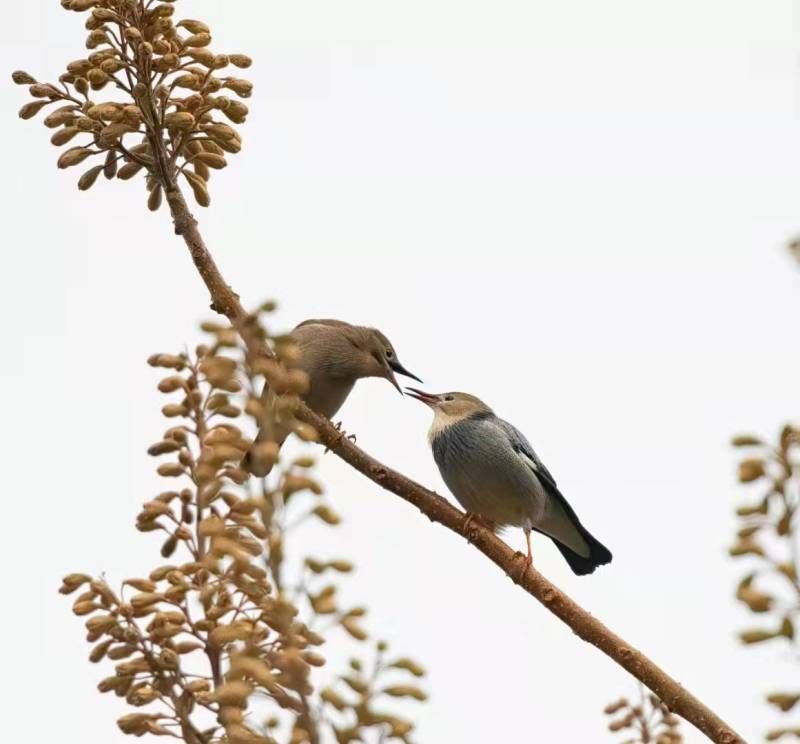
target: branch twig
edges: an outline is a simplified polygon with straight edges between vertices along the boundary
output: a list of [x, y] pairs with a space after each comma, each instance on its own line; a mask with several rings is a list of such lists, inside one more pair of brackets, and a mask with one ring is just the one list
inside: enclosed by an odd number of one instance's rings
[[[377, 461], [347, 439], [325, 418], [302, 405], [295, 413], [296, 417], [316, 428], [322, 444], [372, 481], [414, 505], [429, 518], [466, 538], [524, 589], [570, 627], [576, 635], [595, 646], [644, 684], [674, 712], [684, 718], [717, 744], [745, 744], [744, 740], [729, 725], [646, 656], [615, 634], [531, 567], [519, 577], [519, 562], [514, 551], [491, 532], [474, 524], [467, 525], [466, 516], [437, 494]], [[205, 244], [197, 224], [172, 176], [162, 173], [162, 181], [177, 233], [183, 237], [195, 265], [211, 295], [213, 309], [225, 315], [241, 334], [251, 355], [269, 354], [248, 323], [248, 315], [235, 293], [225, 281]]]

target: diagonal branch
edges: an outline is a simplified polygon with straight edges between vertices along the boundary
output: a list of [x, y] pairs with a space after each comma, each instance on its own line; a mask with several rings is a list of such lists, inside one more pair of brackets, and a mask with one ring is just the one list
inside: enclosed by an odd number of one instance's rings
[[[520, 576], [520, 563], [514, 551], [491, 532], [475, 525], [467, 525], [466, 516], [437, 494], [377, 461], [351, 442], [326, 419], [302, 405], [294, 415], [316, 429], [321, 442], [343, 460], [377, 484], [412, 504], [432, 520], [463, 536], [529, 593], [571, 628], [576, 635], [595, 646], [644, 684], [674, 712], [682, 716], [711, 740], [720, 744], [745, 744], [744, 740], [724, 721], [646, 656], [615, 634], [531, 567]], [[211, 294], [212, 308], [226, 316], [241, 334], [250, 353], [254, 355], [270, 354], [250, 326], [248, 315], [235, 293], [225, 281], [207, 248], [184, 198], [171, 175], [160, 169], [159, 173], [175, 225], [176, 233], [183, 237], [196, 267]]]

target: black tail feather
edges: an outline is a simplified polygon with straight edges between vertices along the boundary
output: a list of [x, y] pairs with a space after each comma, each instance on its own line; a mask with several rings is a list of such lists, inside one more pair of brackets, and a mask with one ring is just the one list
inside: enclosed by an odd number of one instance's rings
[[573, 572], [577, 575], [584, 575], [591, 574], [599, 566], [610, 563], [613, 557], [611, 552], [585, 529], [580, 525], [582, 535], [589, 546], [590, 552], [588, 557], [582, 556], [557, 540], [553, 541], [568, 563]]

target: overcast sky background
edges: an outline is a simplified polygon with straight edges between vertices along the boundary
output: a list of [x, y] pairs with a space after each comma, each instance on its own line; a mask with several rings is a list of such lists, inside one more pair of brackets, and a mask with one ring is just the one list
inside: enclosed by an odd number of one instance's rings
[[[797, 407], [797, 314], [800, 307], [800, 276], [783, 247], [800, 225], [800, 34], [795, 0], [538, 1], [271, 2], [181, 0], [180, 14], [210, 22], [217, 51], [249, 53], [256, 87], [242, 153], [212, 183], [213, 206], [198, 218], [225, 275], [248, 304], [278, 297], [281, 326], [320, 315], [380, 326], [429, 389], [473, 391], [525, 432], [588, 527], [614, 551], [615, 562], [590, 577], [576, 578], [548, 541], [535, 540], [536, 567], [625, 638], [645, 651], [753, 741], [779, 717], [762, 702], [762, 694], [797, 679], [797, 668], [778, 646], [742, 650], [734, 635], [750, 618], [731, 598], [744, 566], [726, 558], [738, 499], [729, 435], [745, 429], [773, 436]], [[26, 91], [2, 85], [4, 270], [0, 276], [0, 310], [5, 321], [2, 384], [5, 536], [2, 543], [6, 739], [124, 741], [114, 724], [125, 705], [94, 690], [104, 670], [88, 664], [82, 624], [56, 590], [65, 571], [85, 570], [121, 580], [157, 559], [155, 543], [131, 528], [139, 506], [161, 488], [145, 449], [162, 431], [155, 374], [144, 359], [198, 342], [197, 321], [208, 316], [208, 297], [164, 214], [147, 213], [142, 179], [76, 191], [80, 168], [61, 173], [43, 125], [15, 119]], [[346, 596], [370, 604], [369, 628], [426, 664], [431, 702], [419, 710], [419, 742], [611, 742], [601, 710], [608, 701], [636, 691], [636, 682], [519, 590], [478, 552], [328, 455], [320, 469], [346, 525], [312, 535], [318, 554], [346, 554], [360, 565]], [[368, 452], [444, 493], [425, 441], [430, 412], [379, 381], [361, 383], [340, 415]], [[82, 56], [83, 16], [63, 12], [55, 0], [15, 3], [0, 32], [0, 70], [23, 68], [43, 80], [55, 78], [66, 62]], [[704, 740], [685, 727], [688, 744]]]

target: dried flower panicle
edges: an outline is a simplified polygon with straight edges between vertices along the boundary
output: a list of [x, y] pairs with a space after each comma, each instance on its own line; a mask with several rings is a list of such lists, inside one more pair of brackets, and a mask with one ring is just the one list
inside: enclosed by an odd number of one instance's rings
[[[252, 369], [233, 329], [217, 324], [203, 324], [212, 341], [197, 348], [195, 354], [154, 354], [149, 364], [165, 373], [157, 388], [169, 401], [161, 408], [169, 427], [147, 452], [158, 460], [157, 471], [170, 485], [144, 505], [135, 522], [138, 531], [157, 534], [162, 563], [114, 588], [104, 579], [73, 573], [64, 578], [61, 593], [77, 595], [72, 610], [85, 619], [91, 662], [112, 661], [115, 671], [99, 683], [100, 692], [114, 692], [133, 708], [117, 722], [124, 734], [176, 736], [191, 744], [319, 743], [322, 730], [332, 732], [339, 742], [363, 741], [369, 730], [382, 741], [410, 742], [413, 724], [390, 709], [393, 698], [425, 699], [425, 695], [412, 681], [424, 674], [412, 659], [387, 659], [385, 644], [379, 643], [370, 673], [362, 674], [360, 661], [325, 685], [321, 646], [333, 636], [363, 644], [369, 638], [363, 624], [366, 609], [341, 605], [337, 580], [354, 569], [346, 559], [306, 556], [295, 566], [288, 558], [287, 545], [309, 519], [333, 526], [339, 521], [313, 474], [313, 459], [303, 456], [277, 470], [271, 480], [253, 479], [238, 465], [251, 444], [242, 427], [244, 410], [255, 396], [260, 373]], [[272, 340], [280, 356], [281, 352], [282, 336]]]
[[[739, 522], [736, 538], [729, 551], [732, 557], [747, 559], [748, 571], [737, 584], [736, 597], [748, 610], [759, 618], [759, 625], [739, 632], [741, 643], [749, 645], [778, 641], [797, 647], [796, 629], [800, 612], [800, 581], [798, 577], [797, 523], [795, 517], [800, 501], [800, 429], [788, 424], [781, 430], [777, 443], [773, 445], [754, 435], [739, 435], [732, 440], [733, 446], [746, 451], [738, 466], [738, 480], [756, 492], [756, 499], [739, 506], [736, 512]], [[800, 692], [775, 692], [767, 695], [767, 701], [785, 714], [794, 709], [800, 699]], [[785, 736], [800, 738], [800, 726], [775, 728], [767, 734], [767, 739], [773, 741]]]
[[184, 177], [200, 206], [210, 205], [208, 184], [212, 171], [227, 167], [226, 155], [240, 152], [242, 141], [236, 127], [245, 122], [249, 108], [238, 99], [251, 97], [252, 83], [229, 71], [251, 66], [250, 58], [242, 54], [216, 54], [209, 49], [212, 38], [209, 27], [200, 20], [174, 20], [176, 0], [60, 0], [64, 9], [87, 14], [87, 56], [70, 62], [56, 83], [40, 83], [23, 70], [12, 73], [15, 84], [26, 85], [33, 100], [22, 107], [20, 117], [28, 120], [46, 108], [45, 126], [54, 130], [50, 141], [58, 147], [67, 146], [58, 159], [58, 168], [68, 168], [90, 160], [96, 162], [78, 178], [81, 191], [91, 188], [100, 176], [128, 180], [141, 172], [146, 176], [149, 209], [156, 210], [176, 186], [178, 176]]
[[666, 705], [656, 696], [650, 693], [645, 694], [644, 689], [640, 687], [640, 701], [634, 704], [624, 697], [606, 706], [604, 713], [610, 718], [608, 726], [609, 731], [623, 733], [628, 737], [619, 744], [682, 744], [683, 738], [679, 729], [680, 719], [669, 711]]
[[379, 728], [385, 740], [394, 739], [405, 742], [413, 728], [411, 722], [377, 706], [385, 706], [390, 698], [404, 698], [424, 702], [428, 697], [416, 684], [400, 681], [405, 676], [422, 677], [425, 671], [414, 661], [404, 658], [387, 659], [388, 645], [380, 641], [375, 644], [375, 651], [369, 667], [361, 658], [351, 658], [349, 670], [338, 677], [335, 683], [321, 692], [321, 698], [329, 710], [328, 714], [335, 722], [333, 728], [338, 744], [346, 744], [363, 741], [364, 728]]

